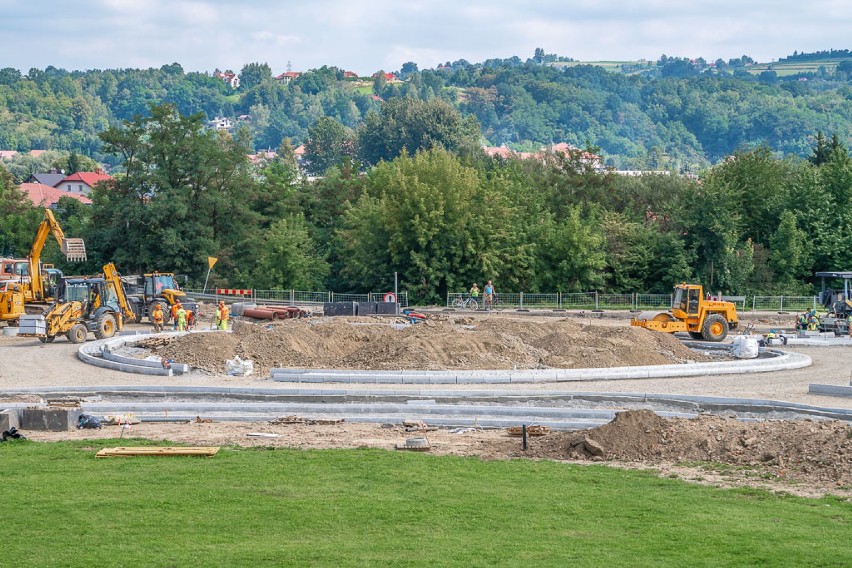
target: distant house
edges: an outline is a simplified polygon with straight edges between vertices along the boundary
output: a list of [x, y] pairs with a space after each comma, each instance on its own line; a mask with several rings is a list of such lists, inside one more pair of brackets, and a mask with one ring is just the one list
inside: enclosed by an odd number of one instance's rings
[[303, 73], [300, 72], [288, 71], [276, 76], [276, 80], [285, 84], [289, 84], [293, 80], [297, 78]]
[[57, 172], [55, 169], [47, 173], [33, 173], [24, 181], [28, 183], [38, 183], [54, 187], [60, 183], [66, 176], [64, 173]]
[[298, 163], [300, 164], [304, 161], [306, 149], [304, 143], [294, 149], [294, 155]]
[[[384, 77], [385, 80], [389, 83], [401, 82], [401, 81], [394, 73], [390, 73], [384, 72], [386, 73], [382, 73]], [[371, 77], [375, 79], [380, 73], [381, 72], [377, 72]]]
[[541, 147], [538, 152], [516, 152], [504, 146], [496, 147], [483, 147], [483, 151], [489, 156], [507, 160], [511, 158], [524, 159], [543, 159], [546, 154], [566, 154], [580, 152], [580, 161], [588, 164], [598, 170], [601, 166], [601, 160], [599, 156], [582, 150], [576, 147], [566, 143], [560, 143], [545, 147]]
[[344, 79], [357, 79], [358, 77], [357, 73], [350, 71], [344, 71], [343, 75]]
[[235, 90], [240, 87], [240, 82], [239, 77], [235, 74], [231, 72], [227, 72], [223, 73], [218, 71], [214, 73], [215, 77], [220, 79], [224, 81], [230, 88]]
[[206, 125], [208, 129], [216, 130], [220, 130], [233, 131], [234, 125], [230, 118], [224, 117], [215, 117], [214, 120], [208, 121]]
[[255, 165], [259, 165], [269, 161], [274, 160], [277, 156], [277, 152], [274, 150], [268, 149], [266, 150], [261, 150], [254, 154], [249, 154], [248, 158], [251, 163]]
[[72, 194], [88, 196], [91, 192], [92, 188], [99, 182], [111, 179], [113, 178], [99, 169], [94, 172], [79, 172], [65, 177], [53, 187]]
[[91, 199], [80, 193], [70, 193], [58, 188], [39, 183], [22, 183], [19, 188], [35, 206], [55, 209], [57, 203], [61, 197], [69, 197], [77, 200], [84, 204], [90, 205], [92, 203]]

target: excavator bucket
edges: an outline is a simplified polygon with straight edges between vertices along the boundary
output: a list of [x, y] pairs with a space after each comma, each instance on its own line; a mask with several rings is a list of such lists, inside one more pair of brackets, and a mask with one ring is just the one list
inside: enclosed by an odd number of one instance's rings
[[68, 261], [86, 261], [87, 257], [85, 244], [83, 239], [79, 238], [64, 238], [62, 244], [62, 249]]

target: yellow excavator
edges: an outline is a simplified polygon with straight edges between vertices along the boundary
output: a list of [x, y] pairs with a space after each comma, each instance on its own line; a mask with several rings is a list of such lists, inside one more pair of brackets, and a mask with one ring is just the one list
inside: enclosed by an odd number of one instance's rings
[[[41, 263], [41, 256], [48, 237], [51, 233], [59, 244], [68, 261], [85, 261], [87, 257], [84, 240], [79, 238], [67, 238], [51, 210], [45, 208], [44, 217], [37, 229], [26, 264], [15, 259], [3, 263], [3, 270], [7, 272], [15, 270], [15, 274], [4, 274], [5, 278], [0, 283], [0, 321], [13, 322], [25, 313], [25, 303], [46, 303], [52, 301], [52, 296], [62, 277], [61, 271], [54, 269], [45, 270]], [[26, 273], [22, 270], [25, 265]]]
[[631, 320], [631, 325], [665, 333], [687, 332], [694, 339], [716, 342], [724, 340], [730, 329], [735, 329], [738, 325], [738, 317], [735, 305], [731, 302], [724, 301], [706, 300], [701, 285], [681, 283], [675, 286], [670, 312], [643, 312]]
[[53, 342], [57, 336], [64, 335], [73, 343], [83, 343], [91, 330], [98, 339], [110, 338], [123, 329], [125, 319], [133, 320], [135, 313], [125, 293], [121, 278], [112, 262], [103, 267], [103, 277], [66, 278], [64, 282], [63, 298], [52, 305], [43, 315], [33, 316], [21, 316], [19, 336], [26, 337], [37, 337], [44, 343]]

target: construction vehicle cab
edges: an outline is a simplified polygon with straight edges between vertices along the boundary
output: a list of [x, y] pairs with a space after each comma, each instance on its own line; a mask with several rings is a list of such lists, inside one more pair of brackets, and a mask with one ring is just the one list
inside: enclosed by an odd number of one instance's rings
[[821, 291], [819, 295], [819, 302], [828, 312], [820, 318], [818, 329], [823, 332], [832, 332], [836, 335], [849, 335], [850, 314], [852, 316], [852, 272], [846, 271], [827, 271], [825, 272], [818, 272], [814, 275], [821, 278]]
[[162, 306], [165, 324], [171, 320], [171, 307], [178, 301], [187, 309], [197, 313], [197, 304], [194, 299], [188, 298], [177, 283], [174, 273], [151, 272], [140, 276], [127, 276], [122, 278], [126, 285], [130, 296], [138, 299], [140, 309], [136, 315], [135, 322], [140, 322], [145, 315], [151, 320], [151, 314], [154, 310], [154, 306], [158, 303]]
[[22, 316], [19, 336], [37, 336], [42, 342], [52, 342], [58, 335], [66, 335], [72, 343], [84, 342], [89, 331], [99, 339], [110, 338], [123, 328], [124, 320], [134, 318], [134, 311], [125, 294], [123, 285], [114, 265], [111, 263], [104, 266], [104, 276], [66, 278], [62, 287], [61, 298], [56, 302], [41, 316]]
[[630, 325], [667, 333], [686, 332], [694, 339], [717, 342], [724, 340], [730, 329], [735, 329], [738, 325], [738, 317], [735, 306], [732, 302], [711, 300], [705, 299], [703, 286], [683, 283], [675, 286], [672, 298], [671, 312], [643, 312], [631, 320]]

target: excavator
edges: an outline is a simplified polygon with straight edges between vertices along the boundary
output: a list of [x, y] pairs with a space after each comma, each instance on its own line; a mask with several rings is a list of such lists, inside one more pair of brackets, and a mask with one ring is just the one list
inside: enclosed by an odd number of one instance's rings
[[98, 340], [112, 337], [123, 328], [125, 320], [134, 320], [135, 310], [125, 293], [121, 278], [113, 263], [103, 266], [103, 276], [95, 277], [66, 278], [62, 299], [54, 303], [43, 315], [21, 316], [19, 337], [36, 337], [44, 343], [53, 342], [59, 335], [64, 335], [73, 343], [81, 343], [85, 341], [89, 332], [93, 333]]
[[687, 332], [694, 339], [716, 342], [723, 341], [730, 330], [738, 327], [738, 316], [733, 302], [706, 300], [701, 285], [681, 283], [674, 287], [671, 310], [667, 312], [643, 312], [631, 320], [631, 325], [665, 333]]
[[13, 322], [25, 313], [25, 303], [49, 303], [63, 277], [61, 271], [43, 266], [41, 262], [41, 254], [51, 232], [59, 244], [68, 261], [83, 261], [87, 259], [85, 244], [81, 238], [66, 238], [58, 222], [50, 209], [45, 209], [44, 217], [38, 227], [29, 255], [26, 260], [10, 259], [2, 264], [6, 279], [0, 281], [0, 321]]

